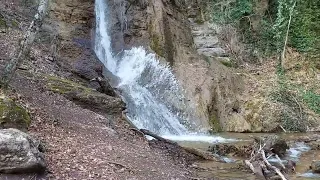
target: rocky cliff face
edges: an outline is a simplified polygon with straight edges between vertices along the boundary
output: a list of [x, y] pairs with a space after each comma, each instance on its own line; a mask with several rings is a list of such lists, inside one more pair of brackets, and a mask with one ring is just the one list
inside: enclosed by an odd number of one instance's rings
[[[221, 30], [217, 26], [206, 21], [205, 12], [206, 8], [205, 1], [184, 0], [120, 0], [114, 1], [108, 0], [111, 22], [110, 26], [113, 51], [117, 54], [134, 46], [143, 46], [150, 52], [154, 52], [162, 62], [170, 64], [176, 76], [185, 90], [190, 103], [196, 109], [199, 119], [195, 120], [199, 128], [210, 129], [217, 131], [255, 131], [272, 130], [276, 125], [269, 126], [274, 118], [268, 114], [277, 105], [267, 102], [260, 94], [251, 99], [248, 95], [248, 83], [252, 83], [252, 79], [248, 79], [245, 73], [229, 67], [228, 51], [222, 45], [218, 37]], [[101, 74], [101, 64], [96, 61], [95, 54], [91, 51], [94, 26], [94, 1], [63, 1], [58, 0], [51, 3], [50, 17], [44, 26], [41, 35], [42, 43], [51, 44], [47, 58], [87, 79], [92, 79]], [[91, 86], [97, 88], [97, 84], [92, 83]], [[274, 116], [277, 116], [275, 111]]]
[[240, 131], [250, 130], [250, 125], [243, 117], [243, 110], [241, 106], [241, 97], [244, 94], [241, 82], [241, 77], [224, 66], [219, 61], [214, 58], [217, 55], [225, 56], [223, 50], [217, 46], [217, 38], [214, 31], [208, 26], [198, 26], [191, 18], [200, 13], [192, 7], [197, 7], [197, 1], [167, 0], [155, 0], [147, 1], [139, 0], [137, 1], [108, 1], [111, 5], [112, 25], [111, 24], [112, 36], [114, 41], [113, 46], [116, 51], [140, 45], [157, 54], [160, 59], [169, 63], [172, 67], [177, 77], [184, 88], [191, 103], [196, 107], [199, 118], [196, 123], [202, 128], [209, 129], [213, 126], [213, 130]]
[[[228, 53], [221, 44], [218, 37], [219, 33], [219, 28], [213, 24], [207, 23], [205, 15], [205, 1], [184, 0], [120, 0], [114, 1], [108, 0], [109, 6], [111, 23], [110, 25], [113, 49], [116, 54], [133, 46], [144, 46], [148, 51], [156, 53], [161, 61], [170, 64], [176, 76], [185, 90], [190, 103], [197, 111], [198, 118], [195, 123], [201, 128], [217, 131], [261, 131], [266, 125], [260, 119], [270, 119], [268, 113], [265, 109], [269, 107], [264, 98], [248, 99], [246, 87], [247, 79], [243, 74], [237, 70], [229, 68]], [[66, 1], [59, 0], [51, 2], [49, 16], [43, 26], [36, 44], [31, 53], [31, 59], [37, 59], [41, 58], [47, 60], [42, 62], [30, 61], [34, 70], [38, 72], [59, 74], [59, 76], [66, 77], [72, 76], [72, 74], [60, 73], [55, 64], [67, 71], [73, 72], [87, 80], [94, 78], [102, 74], [102, 66], [97, 60], [92, 50], [94, 23], [94, 1], [70, 0]], [[5, 17], [6, 26], [13, 26], [13, 21]], [[98, 89], [100, 85], [92, 81], [89, 86]], [[27, 7], [36, 7], [35, 2], [28, 1]], [[40, 54], [36, 49], [45, 48], [45, 52]], [[21, 13], [28, 14], [24, 8]], [[20, 26], [24, 27], [28, 24], [21, 23]], [[25, 16], [16, 18], [29, 18]], [[10, 4], [3, 4], [3, 5], [10, 6]]]

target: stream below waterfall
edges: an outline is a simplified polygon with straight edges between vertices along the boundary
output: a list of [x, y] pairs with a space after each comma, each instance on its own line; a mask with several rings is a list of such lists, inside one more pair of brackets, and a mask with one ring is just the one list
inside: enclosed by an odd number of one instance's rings
[[[320, 160], [320, 150], [315, 150], [301, 140], [302, 138], [309, 137], [317, 133], [282, 133], [277, 135], [285, 139], [288, 143], [290, 148], [287, 152], [285, 157], [283, 157], [282, 161], [291, 160], [296, 161], [296, 173], [290, 175], [290, 180], [301, 180], [316, 179], [320, 179], [320, 174], [316, 174], [311, 172], [310, 167], [313, 160]], [[196, 170], [197, 174], [197, 177], [206, 179], [215, 178], [224, 180], [255, 180], [256, 178], [254, 174], [247, 170], [243, 168], [242, 164], [244, 159], [246, 158], [229, 155], [227, 156], [220, 156], [220, 162], [206, 161], [200, 161], [193, 164], [193, 166]], [[248, 144], [252, 141], [252, 137], [259, 137], [267, 135], [273, 135], [273, 133], [219, 133], [216, 135], [225, 139], [232, 139], [238, 141], [221, 142], [225, 144], [230, 144], [243, 145]], [[199, 142], [195, 141], [180, 141], [179, 144], [186, 147], [191, 147], [200, 149], [208, 152], [209, 147], [212, 143]], [[270, 161], [278, 161], [275, 159], [270, 159]]]

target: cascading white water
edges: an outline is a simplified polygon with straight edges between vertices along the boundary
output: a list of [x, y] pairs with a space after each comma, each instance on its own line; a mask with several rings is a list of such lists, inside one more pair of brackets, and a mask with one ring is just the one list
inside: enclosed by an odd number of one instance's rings
[[[107, 5], [105, 0], [96, 0], [95, 4], [96, 20], [96, 26], [95, 49], [96, 55], [105, 66], [113, 75], [117, 76], [120, 80], [116, 86], [121, 90], [123, 97], [127, 104], [128, 114], [128, 118], [139, 128], [147, 129], [157, 134], [178, 140], [187, 139], [194, 139], [194, 133], [189, 131], [187, 127], [192, 125], [187, 119], [192, 117], [192, 111], [182, 111], [182, 109], [188, 109], [185, 99], [177, 81], [168, 65], [161, 64], [156, 58], [154, 54], [147, 53], [142, 47], [135, 47], [130, 50], [125, 50], [121, 57], [113, 56], [111, 48], [111, 40], [108, 31]], [[223, 141], [223, 138], [210, 136], [198, 136], [199, 140], [208, 141]]]

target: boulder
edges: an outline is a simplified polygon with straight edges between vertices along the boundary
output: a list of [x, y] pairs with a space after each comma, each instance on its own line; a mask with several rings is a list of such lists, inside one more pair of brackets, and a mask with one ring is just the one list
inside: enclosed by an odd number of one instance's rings
[[38, 150], [39, 143], [27, 134], [21, 131], [16, 129], [11, 128], [9, 129], [4, 129], [0, 130], [0, 173], [39, 173], [44, 171], [46, 167], [44, 160], [43, 154]]
[[230, 155], [236, 157], [250, 157], [251, 153], [253, 149], [253, 145], [250, 143], [246, 144], [240, 143], [228, 143], [224, 144], [220, 143], [221, 144], [215, 144], [211, 146], [209, 146], [209, 151], [215, 154], [217, 154], [221, 156], [226, 156]]
[[270, 151], [278, 155], [279, 156], [284, 156], [286, 152], [289, 147], [286, 141], [278, 136], [274, 135], [270, 135], [270, 136], [265, 137], [265, 139], [259, 142], [265, 142], [262, 144], [265, 144], [264, 150], [268, 152], [269, 151]]
[[28, 113], [25, 109], [20, 106], [18, 106], [15, 102], [10, 99], [2, 97], [4, 98], [1, 98], [0, 96], [0, 128], [14, 128], [25, 131], [27, 129], [31, 122], [30, 117]]
[[70, 100], [83, 107], [91, 110], [111, 114], [123, 112], [121, 111], [125, 109], [125, 104], [120, 97], [114, 97], [97, 91], [93, 89], [87, 87], [83, 84], [76, 82], [64, 79], [58, 77], [48, 76], [47, 79], [47, 89], [54, 92], [61, 94]]
[[312, 172], [315, 173], [320, 173], [320, 161], [313, 161], [311, 165]]
[[317, 141], [312, 141], [308, 143], [308, 146], [310, 146], [312, 150], [320, 150], [320, 140], [315, 140]]
[[212, 47], [208, 48], [202, 48], [197, 50], [199, 54], [201, 54], [208, 57], [215, 57], [220, 56], [218, 57], [223, 57], [227, 56], [227, 54], [225, 50], [219, 47], [215, 47], [211, 48]]
[[199, 48], [197, 49], [204, 48], [216, 48], [219, 42], [218, 37], [216, 36], [196, 36], [195, 38], [194, 36], [194, 41], [195, 45]]
[[111, 85], [110, 85], [109, 81], [108, 81], [104, 78], [98, 77], [93, 79], [90, 81], [94, 81], [98, 83], [100, 87], [96, 89], [100, 92], [106, 94], [110, 96], [116, 97], [118, 95], [115, 92], [115, 91]]
[[76, 60], [73, 64], [72, 70], [74, 73], [87, 80], [90, 80], [94, 78], [102, 76], [103, 72], [103, 65], [98, 59], [95, 55], [93, 51], [89, 49], [86, 49], [82, 54], [79, 59]]

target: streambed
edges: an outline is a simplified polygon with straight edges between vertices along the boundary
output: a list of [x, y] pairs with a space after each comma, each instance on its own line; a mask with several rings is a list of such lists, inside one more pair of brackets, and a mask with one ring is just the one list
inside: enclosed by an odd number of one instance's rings
[[[310, 144], [303, 142], [310, 137], [319, 136], [320, 134], [314, 133], [285, 133], [281, 134], [276, 134], [285, 139], [289, 145], [290, 148], [282, 159], [284, 161], [289, 160], [293, 160], [296, 164], [296, 173], [292, 174], [289, 174], [290, 179], [295, 180], [320, 179], [320, 174], [315, 174], [311, 172], [310, 167], [313, 160], [320, 160], [320, 150], [311, 147]], [[256, 179], [255, 175], [251, 173], [251, 171], [246, 168], [242, 161], [247, 158], [236, 156], [231, 155], [233, 154], [229, 154], [225, 156], [220, 156], [220, 161], [200, 161], [196, 162], [191, 166], [195, 169], [196, 177], [201, 178], [208, 179], [213, 178], [233, 180], [252, 180]], [[253, 137], [257, 137], [269, 135], [274, 135], [271, 133], [221, 133], [214, 135], [227, 139], [238, 140], [236, 141], [215, 142], [187, 141], [179, 141], [179, 144], [183, 146], [197, 148], [203, 150], [208, 151], [209, 147], [216, 143], [230, 144], [238, 146], [248, 145], [253, 141]], [[270, 159], [270, 161], [278, 161], [275, 159]]]

